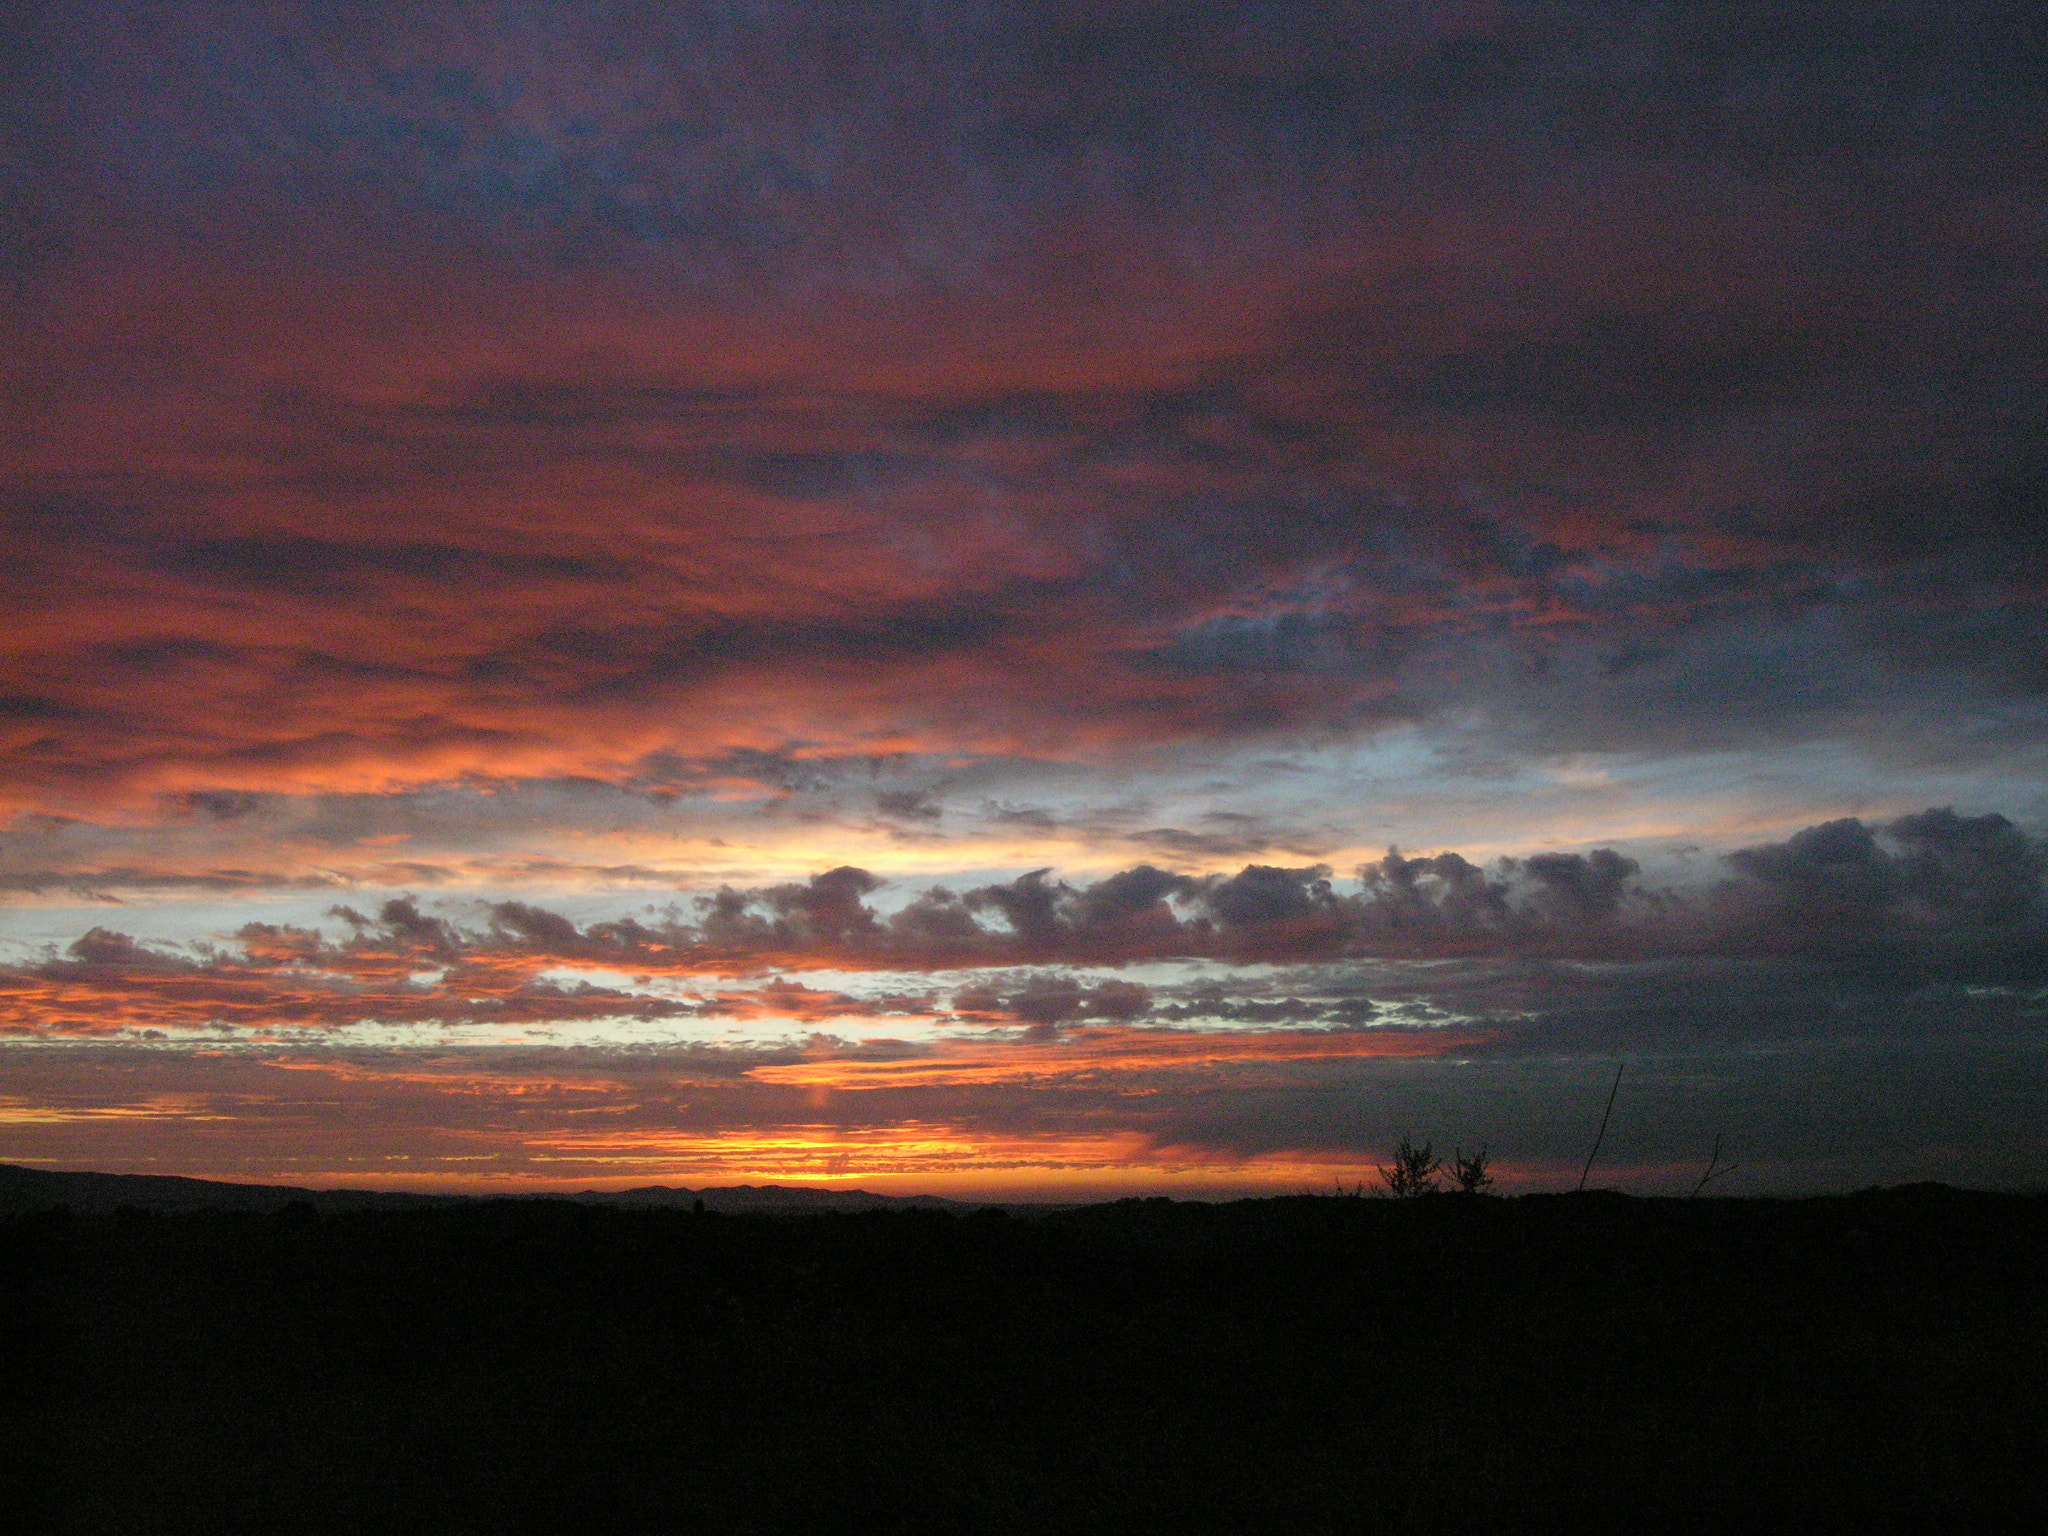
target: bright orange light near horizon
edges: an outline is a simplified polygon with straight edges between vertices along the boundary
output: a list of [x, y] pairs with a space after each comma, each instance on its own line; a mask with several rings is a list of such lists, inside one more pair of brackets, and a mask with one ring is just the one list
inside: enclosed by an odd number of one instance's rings
[[706, 1134], [590, 1131], [532, 1142], [528, 1153], [536, 1176], [574, 1167], [580, 1187], [627, 1188], [661, 1179], [692, 1185], [765, 1182], [942, 1194], [965, 1198], [1113, 1198], [1124, 1194], [1289, 1193], [1371, 1178], [1369, 1163], [1341, 1152], [1293, 1148], [1241, 1154], [1191, 1146], [1163, 1145], [1139, 1130], [1006, 1134], [955, 1124], [906, 1121], [885, 1126], [792, 1125]]
[[760, 1082], [834, 1090], [993, 1085], [1084, 1079], [1108, 1082], [1123, 1074], [1352, 1059], [1438, 1057], [1480, 1045], [1493, 1037], [1489, 1032], [1445, 1030], [1284, 1031], [1236, 1032], [1132, 1028], [1081, 1031], [1058, 1040], [952, 1041], [916, 1057], [869, 1059], [839, 1055], [751, 1068], [748, 1075]]

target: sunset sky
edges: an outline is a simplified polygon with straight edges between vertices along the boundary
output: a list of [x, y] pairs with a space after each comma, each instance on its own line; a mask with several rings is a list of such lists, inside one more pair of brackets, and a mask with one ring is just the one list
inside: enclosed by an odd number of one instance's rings
[[1368, 1180], [1401, 1135], [1492, 1149], [1505, 1188], [1570, 1187], [1624, 1066], [1596, 1182], [1683, 1194], [1721, 1137], [1734, 1194], [1917, 1180], [2041, 1187], [2048, 1156], [2048, 20], [2024, 3], [1236, 3], [1230, 1], [76, 4], [11, 9], [1, 85], [0, 1162], [405, 1189], [777, 1183], [1014, 1198], [1289, 1192]]

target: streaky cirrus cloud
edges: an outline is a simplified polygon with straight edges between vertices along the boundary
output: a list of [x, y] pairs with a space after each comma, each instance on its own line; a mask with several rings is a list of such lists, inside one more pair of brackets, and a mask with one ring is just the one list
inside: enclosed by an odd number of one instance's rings
[[[10, 803], [73, 815], [174, 794], [353, 791], [568, 773], [631, 781], [657, 759], [751, 749], [1114, 752], [1207, 736], [1376, 727], [1484, 710], [1506, 744], [1549, 750], [1905, 736], [1986, 757], [2038, 736], [2041, 613], [2038, 227], [2024, 20], [2008, 7], [1911, 7], [1913, 27], [1795, 8], [1778, 36], [1713, 7], [1683, 22], [1627, 5], [1532, 20], [1512, 8], [1138, 7], [1112, 18], [1025, 6], [942, 22], [906, 6], [828, 22], [804, 7], [644, 9], [544, 20], [524, 6], [372, 12], [342, 32], [316, 8], [103, 7], [41, 9], [10, 131], [29, 170], [8, 353], [26, 416], [4, 489], [15, 562], [5, 719]], [[1788, 84], [1788, 39], [1826, 60]], [[1935, 699], [1975, 716], [1964, 749]]]

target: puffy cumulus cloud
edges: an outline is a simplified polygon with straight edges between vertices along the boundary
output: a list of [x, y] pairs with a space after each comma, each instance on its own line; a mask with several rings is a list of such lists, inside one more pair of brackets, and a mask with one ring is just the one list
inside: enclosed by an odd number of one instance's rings
[[73, 942], [67, 950], [69, 959], [88, 972], [103, 972], [113, 970], [163, 971], [177, 968], [178, 961], [160, 951], [147, 948], [125, 934], [95, 927]]
[[[1144, 865], [1076, 886], [1040, 870], [962, 893], [930, 888], [889, 913], [871, 904], [886, 882], [846, 865], [799, 883], [717, 891], [661, 915], [578, 923], [535, 904], [490, 904], [481, 927], [423, 911], [415, 898], [391, 898], [370, 915], [343, 905], [329, 911], [341, 931], [247, 923], [231, 948], [180, 953], [95, 926], [59, 956], [3, 970], [11, 1028], [74, 1030], [228, 1019], [263, 1023], [685, 1016], [705, 1012], [800, 1019], [942, 1014], [932, 998], [906, 993], [878, 1001], [789, 981], [687, 1001], [645, 990], [656, 978], [735, 977], [832, 968], [860, 973], [1017, 972], [953, 985], [952, 1012], [962, 1020], [1019, 1022], [1046, 1032], [1074, 1022], [1198, 1016], [1250, 1024], [1288, 1017], [1335, 1027], [1385, 1021], [1369, 989], [1307, 1005], [1281, 997], [1155, 997], [1151, 984], [1045, 970], [1205, 960], [1238, 966], [1453, 958], [1623, 963], [1792, 956], [1956, 983], [1975, 977], [2017, 984], [2041, 969], [2048, 851], [2004, 817], [1932, 809], [1875, 827], [1847, 818], [1727, 855], [1727, 877], [1688, 889], [1645, 888], [1637, 862], [1609, 849], [1498, 860], [1485, 869], [1452, 852], [1414, 858], [1393, 850], [1346, 882], [1325, 866], [1247, 866], [1232, 876], [1187, 876]], [[637, 979], [632, 987], [560, 979], [578, 970]]]
[[392, 950], [416, 960], [453, 961], [462, 947], [454, 929], [443, 919], [422, 914], [415, 900], [395, 897], [382, 905], [374, 922], [352, 908], [341, 905], [330, 910], [330, 915], [342, 919], [360, 935], [373, 933]]
[[880, 932], [875, 916], [861, 900], [886, 882], [864, 870], [843, 866], [814, 877], [808, 884], [780, 886], [766, 893], [766, 899], [778, 914], [792, 923], [798, 941], [825, 945], [857, 945]]
[[1392, 848], [1377, 864], [1361, 868], [1360, 877], [1389, 926], [1397, 928], [1417, 925], [1462, 927], [1481, 922], [1505, 923], [1510, 914], [1508, 881], [1492, 876], [1457, 853], [1447, 852], [1430, 857], [1407, 858]]
[[1783, 843], [1738, 850], [1728, 856], [1732, 867], [1782, 898], [1787, 906], [1801, 915], [1864, 918], [1883, 908], [1891, 896], [1892, 861], [1879, 849], [1873, 831], [1857, 819], [1848, 818], [1803, 830]]
[[1637, 862], [1608, 849], [1595, 849], [1588, 855], [1547, 853], [1530, 856], [1525, 866], [1529, 874], [1541, 884], [1550, 895], [1584, 918], [1610, 918], [1625, 893], [1626, 882], [1641, 871]]
[[1897, 819], [1885, 830], [1901, 851], [1900, 887], [1907, 901], [1930, 918], [1965, 916], [1990, 924], [2017, 920], [2037, 914], [2041, 908], [2043, 871], [2048, 868], [2048, 852], [1999, 814], [1963, 818], [1947, 807]]
[[1768, 921], [1827, 932], [1874, 936], [1887, 933], [1996, 931], [2038, 926], [2043, 913], [2043, 875], [2048, 869], [2048, 850], [2002, 815], [1962, 816], [1947, 807], [1900, 818], [1878, 828], [1851, 817], [1808, 828], [1783, 841], [1729, 853], [1728, 862], [1743, 879], [1731, 894], [1737, 904], [1760, 908]]

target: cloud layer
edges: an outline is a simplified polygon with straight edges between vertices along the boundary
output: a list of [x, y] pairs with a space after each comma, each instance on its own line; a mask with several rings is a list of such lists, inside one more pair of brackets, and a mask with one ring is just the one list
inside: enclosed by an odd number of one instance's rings
[[1143, 866], [1077, 885], [1036, 872], [960, 894], [924, 893], [885, 911], [883, 882], [845, 866], [797, 883], [703, 896], [682, 916], [581, 923], [525, 902], [499, 902], [460, 922], [395, 898], [372, 914], [336, 906], [321, 930], [252, 923], [221, 949], [175, 949], [96, 927], [46, 959], [0, 971], [0, 1017], [18, 1067], [0, 1122], [36, 1159], [152, 1166], [164, 1154], [209, 1171], [444, 1184], [825, 1179], [983, 1194], [1290, 1189], [1368, 1177], [1398, 1130], [1495, 1142], [1514, 1187], [1569, 1178], [1604, 1062], [1635, 1066], [1611, 1175], [1648, 1190], [1682, 1186], [1700, 1143], [1732, 1133], [1757, 1188], [1801, 1188], [1932, 1169], [1965, 1181], [2023, 1180], [2042, 1151], [2039, 1034], [2048, 983], [2043, 848], [2003, 818], [1932, 809], [1877, 827], [1842, 819], [1728, 855], [1723, 880], [1688, 890], [1647, 890], [1634, 863], [1610, 850], [1494, 862], [1389, 854], [1348, 880], [1316, 866], [1197, 878]]
[[[15, 429], [0, 448], [0, 1026], [46, 1076], [12, 1100], [24, 1126], [231, 1126], [192, 1042], [213, 1039], [255, 1104], [295, 1049], [423, 1119], [376, 1133], [402, 1158], [462, 1073], [403, 1051], [597, 1050], [610, 1103], [640, 1102], [613, 1054], [680, 1052], [750, 1100], [649, 1159], [810, 1157], [823, 1094], [890, 1108], [833, 1130], [884, 1162], [890, 1125], [937, 1160], [1138, 1160], [1295, 1157], [1325, 1174], [1363, 1146], [1328, 1082], [1682, 1045], [1770, 1098], [1731, 1050], [1871, 1052], [1902, 1030], [2003, 1104], [2036, 1002], [2048, 757], [2043, 112], [2041, 17], [2011, 3], [1838, 5], [1179, 4], [151, 5], [17, 7], [0, 110], [0, 364]], [[1034, 1092], [1110, 1086], [1073, 1122], [1033, 1121]], [[1999, 1133], [2013, 1168], [2040, 1138]]]
[[[1795, 11], [1769, 36], [1729, 14], [1614, 7], [1538, 21], [1496, 8], [1136, 7], [1113, 18], [1028, 7], [939, 23], [908, 7], [827, 23], [806, 7], [648, 9], [557, 19], [514, 6], [372, 12], [341, 33], [316, 9], [55, 7], [42, 14], [11, 128], [28, 181], [8, 350], [27, 428], [5, 487], [12, 562], [7, 792], [16, 804], [64, 812], [151, 795], [356, 790], [568, 772], [624, 782], [744, 750], [1104, 751], [1289, 729], [1350, 730], [1483, 710], [1504, 746], [1571, 751], [1904, 735], [1980, 758], [2040, 737], [2040, 351], [2038, 176], [2023, 151], [2041, 101], [2006, 7], [1903, 7], [1895, 24]], [[1935, 697], [1977, 716], [1965, 740]]]

